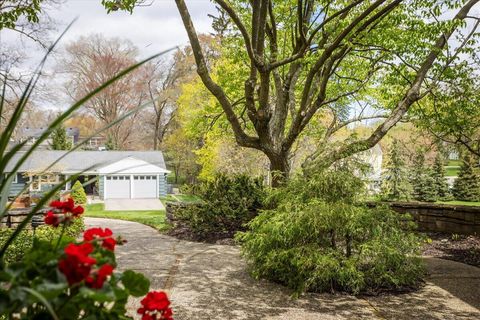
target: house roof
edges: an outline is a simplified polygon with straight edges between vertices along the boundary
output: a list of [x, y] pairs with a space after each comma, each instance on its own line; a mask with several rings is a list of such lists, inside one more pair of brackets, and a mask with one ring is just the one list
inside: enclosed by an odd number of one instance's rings
[[[23, 127], [25, 128], [20, 128], [20, 129], [17, 135], [20, 139], [25, 139], [31, 137], [37, 138], [41, 136], [47, 129], [48, 128], [43, 127], [37, 128]], [[78, 136], [80, 132], [78, 128], [74, 127], [66, 127], [65, 129], [67, 137], [68, 136]]]
[[[161, 168], [166, 169], [165, 162], [161, 151], [74, 151], [66, 155], [67, 151], [41, 150], [33, 152], [25, 162], [21, 166], [17, 172], [39, 172], [43, 171], [50, 165], [64, 155], [66, 156], [57, 162], [49, 171], [54, 172], [81, 172], [87, 170], [90, 172], [98, 168], [104, 167], [108, 165], [130, 157], [141, 160]], [[9, 162], [6, 168], [5, 172], [11, 172], [14, 166], [25, 153], [24, 151], [19, 151]]]
[[162, 167], [160, 167], [149, 162], [132, 157], [129, 157], [122, 159], [98, 168], [94, 171], [97, 174], [151, 174], [168, 173], [171, 172]]

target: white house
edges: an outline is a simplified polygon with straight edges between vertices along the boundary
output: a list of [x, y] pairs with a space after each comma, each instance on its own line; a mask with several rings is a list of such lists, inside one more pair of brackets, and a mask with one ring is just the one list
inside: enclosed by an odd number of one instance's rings
[[368, 181], [368, 189], [372, 192], [378, 192], [380, 191], [382, 175], [383, 153], [381, 146], [377, 143], [375, 146], [366, 151], [362, 152], [357, 155], [359, 159], [369, 165], [371, 170], [366, 174], [364, 178]]
[[[10, 189], [10, 197], [15, 196], [24, 189], [31, 194], [42, 193], [50, 189], [55, 185], [73, 175], [79, 174], [78, 180], [85, 184], [85, 193], [97, 195], [102, 199], [123, 198], [156, 198], [167, 193], [167, 176], [169, 172], [166, 168], [162, 152], [158, 151], [74, 151], [69, 153], [63, 151], [39, 150], [32, 153], [24, 163], [18, 169]], [[18, 152], [8, 164], [5, 173], [12, 172], [19, 159], [24, 156], [26, 152]], [[64, 190], [69, 190], [73, 183], [67, 183]]]

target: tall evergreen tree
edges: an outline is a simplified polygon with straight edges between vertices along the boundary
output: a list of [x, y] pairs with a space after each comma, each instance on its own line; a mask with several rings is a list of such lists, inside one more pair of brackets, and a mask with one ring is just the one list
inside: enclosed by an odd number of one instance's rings
[[456, 200], [465, 201], [480, 201], [480, 177], [475, 166], [475, 162], [472, 158], [468, 152], [462, 158], [462, 164], [457, 178], [454, 183], [453, 194]]
[[107, 150], [116, 150], [118, 149], [116, 144], [114, 140], [113, 140], [111, 136], [109, 136], [106, 141], [105, 146]]
[[425, 158], [423, 150], [418, 150], [417, 154], [415, 158], [411, 181], [413, 188], [413, 198], [418, 201], [433, 202], [437, 200], [437, 195], [436, 190], [434, 184], [433, 174], [431, 169], [425, 167]]
[[383, 175], [382, 184], [382, 193], [386, 198], [388, 200], [396, 201], [409, 200], [412, 192], [412, 188], [408, 178], [408, 173], [406, 169], [403, 153], [403, 149], [396, 138], [392, 144], [391, 150], [389, 154], [389, 158], [387, 162], [386, 169]]
[[436, 156], [432, 172], [432, 176], [434, 181], [434, 187], [439, 200], [450, 200], [451, 195], [448, 184], [445, 178], [444, 160], [442, 152], [438, 152]]
[[68, 139], [65, 128], [63, 126], [59, 126], [52, 132], [51, 137], [51, 143], [50, 145], [52, 150], [70, 150], [72, 147], [72, 142]]

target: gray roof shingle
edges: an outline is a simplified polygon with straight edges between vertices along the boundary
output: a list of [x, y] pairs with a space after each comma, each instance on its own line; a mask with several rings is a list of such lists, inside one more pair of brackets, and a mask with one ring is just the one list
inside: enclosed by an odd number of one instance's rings
[[[162, 168], [166, 169], [165, 162], [161, 151], [73, 151], [60, 160], [50, 171], [55, 172], [61, 172], [65, 171], [72, 172], [76, 171], [80, 172], [88, 169], [102, 167], [108, 164], [130, 157], [142, 160]], [[42, 171], [66, 153], [67, 151], [39, 150], [33, 152], [25, 162], [19, 168], [18, 172], [38, 172]], [[18, 160], [26, 153], [22, 151], [15, 154], [11, 161], [9, 161], [5, 171], [10, 173]]]

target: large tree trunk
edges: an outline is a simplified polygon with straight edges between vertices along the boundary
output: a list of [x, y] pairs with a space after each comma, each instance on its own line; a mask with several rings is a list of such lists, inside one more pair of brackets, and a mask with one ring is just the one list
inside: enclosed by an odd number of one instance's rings
[[289, 173], [290, 169], [290, 164], [288, 160], [288, 153], [282, 153], [278, 154], [272, 154], [268, 156], [270, 161], [271, 185], [274, 188], [278, 187], [284, 184], [288, 178]]

